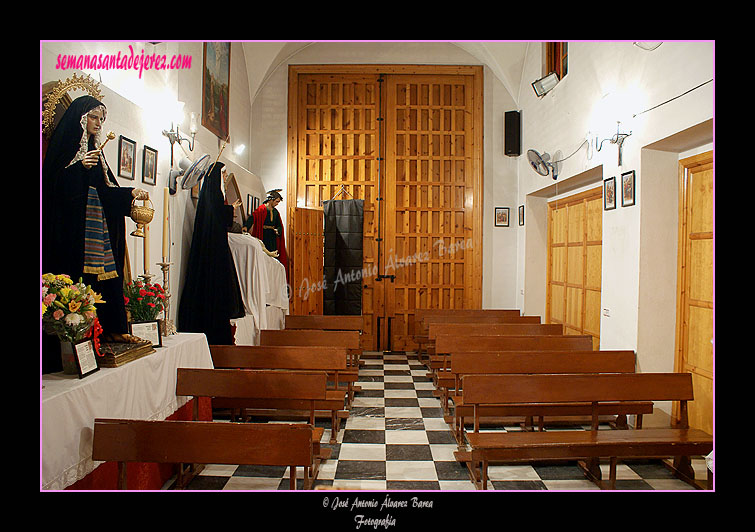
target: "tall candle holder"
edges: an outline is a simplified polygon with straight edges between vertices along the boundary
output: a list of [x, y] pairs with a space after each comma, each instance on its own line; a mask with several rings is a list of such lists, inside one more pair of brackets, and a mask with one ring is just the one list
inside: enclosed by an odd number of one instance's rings
[[176, 328], [174, 322], [169, 319], [170, 301], [171, 295], [169, 287], [170, 287], [169, 280], [169, 270], [172, 263], [165, 260], [164, 262], [156, 263], [160, 266], [163, 273], [163, 286], [165, 298], [164, 305], [164, 318], [162, 322], [161, 334], [163, 337], [176, 334]]

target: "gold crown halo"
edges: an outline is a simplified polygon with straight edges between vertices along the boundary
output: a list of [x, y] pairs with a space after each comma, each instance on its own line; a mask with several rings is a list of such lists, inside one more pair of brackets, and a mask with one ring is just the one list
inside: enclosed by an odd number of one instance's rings
[[59, 81], [57, 85], [46, 95], [43, 112], [42, 129], [43, 134], [47, 136], [51, 134], [54, 121], [56, 108], [60, 100], [64, 98], [69, 90], [84, 90], [91, 96], [98, 100], [102, 101], [102, 94], [99, 88], [99, 83], [92, 79], [90, 75], [79, 76], [75, 72], [72, 77]]

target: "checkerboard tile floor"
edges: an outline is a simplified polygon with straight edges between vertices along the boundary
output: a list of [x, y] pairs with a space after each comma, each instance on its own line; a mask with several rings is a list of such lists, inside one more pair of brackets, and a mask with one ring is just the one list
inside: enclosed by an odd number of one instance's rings
[[[459, 491], [474, 490], [467, 468], [455, 460], [453, 454], [457, 446], [448, 425], [444, 421], [440, 400], [433, 395], [434, 385], [427, 375], [427, 369], [413, 353], [364, 352], [359, 375], [360, 392], [356, 394], [347, 421], [342, 424], [335, 445], [330, 445], [330, 422], [328, 418], [316, 422], [325, 428], [321, 444], [332, 449], [331, 458], [322, 464], [315, 487], [351, 490], [430, 490]], [[575, 463], [546, 464], [494, 465], [489, 466], [489, 490], [598, 490], [597, 486], [586, 479]], [[191, 481], [188, 490], [289, 490], [289, 471], [286, 467], [207, 465], [201, 474]], [[659, 460], [620, 463], [617, 468], [616, 489], [621, 490], [691, 490], [691, 486], [675, 478]], [[706, 479], [705, 459], [693, 459], [697, 479]], [[600, 465], [604, 476], [608, 478], [608, 463]], [[165, 489], [172, 489], [172, 479], [165, 484]], [[296, 477], [301, 480], [303, 472], [300, 468]], [[518, 430], [515, 426], [506, 430]]]

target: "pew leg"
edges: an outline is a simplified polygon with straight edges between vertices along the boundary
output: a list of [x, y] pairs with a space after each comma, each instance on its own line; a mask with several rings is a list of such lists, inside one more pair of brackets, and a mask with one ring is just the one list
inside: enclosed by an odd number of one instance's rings
[[487, 484], [488, 462], [485, 458], [481, 462], [481, 476], [482, 490], [485, 491], [487, 490]]
[[609, 483], [608, 489], [615, 490], [616, 473], [617, 463], [617, 457], [611, 457], [609, 464], [609, 480], [608, 485]]
[[296, 488], [296, 477], [297, 473], [296, 470], [297, 470], [296, 466], [292, 465], [289, 467], [290, 471], [290, 490], [295, 490]]
[[118, 464], [118, 490], [127, 490], [127, 479], [126, 466], [126, 462], [120, 461]]
[[602, 474], [599, 465], [599, 458], [588, 458], [590, 459], [582, 460], [578, 461], [578, 465], [583, 472], [590, 480], [594, 482], [600, 486], [601, 484]]
[[627, 416], [624, 414], [621, 414], [617, 415], [613, 423], [612, 422], [613, 428], [624, 430], [628, 429]]

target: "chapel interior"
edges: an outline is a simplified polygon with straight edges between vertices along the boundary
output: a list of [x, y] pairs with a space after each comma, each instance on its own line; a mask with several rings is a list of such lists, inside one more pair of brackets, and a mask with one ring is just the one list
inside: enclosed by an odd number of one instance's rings
[[[115, 490], [124, 471], [131, 490], [285, 491], [292, 489], [397, 492], [476, 491], [484, 484], [462, 457], [452, 421], [454, 402], [446, 403], [424, 337], [422, 310], [508, 309], [558, 328], [560, 335], [586, 338], [586, 351], [633, 352], [633, 374], [689, 374], [694, 400], [655, 396], [650, 414], [627, 416], [629, 428], [602, 422], [599, 431], [624, 432], [680, 426], [715, 435], [714, 175], [715, 41], [532, 41], [388, 41], [40, 42], [40, 109], [54, 96], [56, 120], [77, 96], [92, 95], [107, 108], [100, 132], [115, 135], [100, 148], [118, 186], [145, 190], [149, 199], [133, 198], [131, 215], [125, 215], [125, 282], [142, 279], [163, 287], [162, 313], [143, 322], [130, 318], [129, 333], [152, 337], [150, 349], [90, 358], [74, 344], [74, 373], [43, 372], [40, 340], [40, 491]], [[340, 416], [266, 418], [180, 391], [180, 371], [221, 371], [214, 345], [291, 347], [293, 340], [270, 340], [291, 328], [295, 316], [357, 317], [359, 355], [348, 362], [356, 374]], [[316, 472], [300, 466], [292, 484], [293, 467], [247, 464], [119, 464], [93, 457], [94, 422], [105, 418], [253, 424], [313, 424], [323, 458]], [[597, 491], [609, 480], [617, 491], [685, 491], [713, 490], [713, 454], [712, 450], [689, 456], [686, 480], [674, 475], [674, 457], [642, 456], [596, 461], [603, 481], [590, 480], [575, 459], [485, 464], [486, 490]], [[209, 182], [233, 220], [217, 247], [199, 247]], [[196, 262], [204, 276], [237, 292], [242, 310], [223, 314], [227, 298], [193, 275]], [[216, 317], [231, 340], [184, 324]], [[545, 432], [591, 430], [590, 415], [578, 423], [546, 423]], [[460, 320], [457, 337], [484, 335], [482, 320]], [[41, 160], [56, 124], [52, 122], [40, 140]], [[299, 349], [324, 347], [315, 340], [302, 340]], [[148, 57], [165, 57], [170, 67], [160, 68]], [[145, 208], [148, 220], [137, 221], [134, 207]], [[505, 430], [527, 432], [518, 421]], [[65, 83], [66, 97], [54, 92]], [[40, 161], [40, 196], [44, 185]]]

